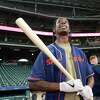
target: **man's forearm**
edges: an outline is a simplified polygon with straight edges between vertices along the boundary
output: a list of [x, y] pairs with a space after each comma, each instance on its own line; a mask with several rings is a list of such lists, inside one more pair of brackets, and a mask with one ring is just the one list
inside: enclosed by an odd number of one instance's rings
[[88, 78], [88, 81], [87, 83], [92, 89], [94, 85], [94, 77], [92, 76]]
[[56, 92], [60, 90], [59, 87], [59, 83], [50, 82], [44, 81], [38, 81], [34, 82], [29, 82], [29, 86], [31, 91], [45, 91], [52, 92]]

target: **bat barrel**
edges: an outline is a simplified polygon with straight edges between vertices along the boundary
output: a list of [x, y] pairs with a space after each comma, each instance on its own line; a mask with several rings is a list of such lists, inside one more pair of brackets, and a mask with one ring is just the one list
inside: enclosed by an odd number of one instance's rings
[[16, 21], [16, 23], [23, 31], [34, 44], [42, 51], [50, 58], [53, 62], [62, 72], [66, 77], [73, 80], [73, 78], [65, 69], [61, 64], [50, 51], [47, 47], [42, 41], [33, 31], [30, 27], [22, 18], [18, 18]]

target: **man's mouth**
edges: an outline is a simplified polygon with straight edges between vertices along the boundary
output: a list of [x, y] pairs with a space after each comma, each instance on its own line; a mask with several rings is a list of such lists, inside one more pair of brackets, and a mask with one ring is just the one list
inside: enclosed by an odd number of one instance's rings
[[66, 26], [62, 26], [58, 28], [65, 29], [68, 27]]
[[69, 34], [66, 30], [62, 30], [61, 32], [60, 30], [58, 34], [62, 36], [68, 35]]
[[67, 35], [69, 34], [69, 30], [68, 27], [63, 25], [64, 26], [60, 26], [57, 30], [57, 33], [60, 35], [64, 35], [62, 36]]
[[67, 30], [67, 28], [66, 27], [62, 27], [58, 29], [60, 33], [61, 32], [66, 32]]

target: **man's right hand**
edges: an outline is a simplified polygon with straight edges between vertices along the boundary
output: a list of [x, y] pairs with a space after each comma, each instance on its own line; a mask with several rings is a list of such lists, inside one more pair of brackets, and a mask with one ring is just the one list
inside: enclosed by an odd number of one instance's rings
[[74, 80], [70, 80], [66, 82], [60, 82], [60, 91], [65, 92], [78, 92], [83, 90], [83, 88], [82, 81], [80, 79], [76, 79]]

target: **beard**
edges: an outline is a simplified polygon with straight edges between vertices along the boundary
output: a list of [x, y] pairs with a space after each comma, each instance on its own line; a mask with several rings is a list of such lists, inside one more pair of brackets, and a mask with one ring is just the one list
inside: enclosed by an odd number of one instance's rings
[[68, 37], [70, 30], [66, 28], [60, 28], [56, 30], [56, 34], [64, 36], [65, 35], [67, 35]]

